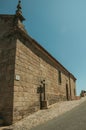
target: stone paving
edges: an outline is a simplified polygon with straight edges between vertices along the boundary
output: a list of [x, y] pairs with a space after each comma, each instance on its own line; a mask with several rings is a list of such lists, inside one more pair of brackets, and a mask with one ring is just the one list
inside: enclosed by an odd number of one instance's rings
[[40, 124], [42, 124], [47, 121], [59, 116], [60, 115], [66, 112], [79, 105], [83, 102], [86, 101], [86, 97], [82, 98], [80, 100], [68, 101], [60, 102], [53, 105], [49, 106], [49, 108], [45, 110], [41, 110], [31, 115], [16, 123], [12, 126], [8, 127], [2, 128], [0, 130], [30, 130], [31, 128]]

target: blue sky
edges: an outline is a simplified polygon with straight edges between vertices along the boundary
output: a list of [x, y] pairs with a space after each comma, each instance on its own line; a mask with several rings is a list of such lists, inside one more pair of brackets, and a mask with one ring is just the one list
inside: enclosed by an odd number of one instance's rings
[[[22, 2], [22, 9], [23, 15], [26, 19], [26, 21], [24, 23], [25, 27], [27, 30], [30, 36], [34, 38], [37, 41], [49, 52], [62, 64], [77, 78], [76, 87], [77, 85], [77, 93], [78, 95], [82, 89], [86, 90], [86, 68], [85, 70], [86, 64], [85, 56], [86, 52], [86, 0], [21, 0]], [[0, 14], [14, 14], [16, 9], [16, 6], [18, 2], [18, 0], [0, 0]]]

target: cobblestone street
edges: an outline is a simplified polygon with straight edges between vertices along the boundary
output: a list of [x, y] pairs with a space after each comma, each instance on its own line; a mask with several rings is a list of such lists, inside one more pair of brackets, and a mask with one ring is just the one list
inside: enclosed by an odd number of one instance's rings
[[48, 121], [54, 118], [59, 116], [60, 115], [61, 115], [66, 112], [71, 110], [73, 108], [79, 105], [85, 101], [86, 101], [86, 97], [83, 98], [79, 100], [71, 101], [60, 102], [53, 105], [48, 108], [50, 109], [42, 110], [41, 110], [31, 115], [16, 123], [12, 126], [8, 127], [2, 128], [0, 130], [11, 130], [9, 129], [18, 130], [30, 130], [31, 128], [44, 123], [47, 121]]
[[30, 129], [33, 130], [86, 130], [86, 100], [85, 102], [76, 107], [70, 111], [69, 111], [65, 113], [60, 116], [48, 121], [48, 122], [45, 123], [41, 125], [38, 125], [37, 127]]

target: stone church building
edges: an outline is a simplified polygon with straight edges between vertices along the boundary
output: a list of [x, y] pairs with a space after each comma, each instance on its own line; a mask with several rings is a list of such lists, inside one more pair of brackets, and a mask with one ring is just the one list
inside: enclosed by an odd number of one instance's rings
[[42, 109], [48, 108], [48, 105], [50, 105], [59, 101], [64, 100], [74, 100], [76, 95], [76, 79], [73, 74], [72, 74], [57, 60], [47, 51], [33, 39], [28, 35], [27, 31], [26, 31], [22, 22], [26, 19], [22, 16], [21, 5], [21, 1], [19, 1], [16, 12], [14, 15], [0, 14], [0, 117], [2, 116], [4, 123], [5, 124], [9, 125], [23, 118], [37, 110]]

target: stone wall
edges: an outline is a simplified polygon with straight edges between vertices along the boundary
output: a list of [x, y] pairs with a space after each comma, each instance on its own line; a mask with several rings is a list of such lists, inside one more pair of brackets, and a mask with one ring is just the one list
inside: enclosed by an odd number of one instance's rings
[[[45, 80], [46, 86], [45, 90], [46, 96], [46, 100], [48, 100], [48, 103], [51, 104], [61, 100], [67, 100], [66, 89], [66, 83], [68, 86], [68, 98], [71, 99], [71, 97], [74, 97], [74, 90], [75, 84], [70, 76], [70, 83], [69, 82], [69, 77], [68, 73], [66, 74], [57, 66], [55, 66], [53, 62], [40, 51], [29, 41], [25, 40], [22, 38], [20, 38], [21, 40], [18, 39], [16, 45], [16, 51], [15, 70], [15, 77], [18, 77], [18, 79], [15, 78], [14, 85], [14, 111], [13, 115], [14, 119], [13, 118], [14, 122], [21, 119], [26, 116], [39, 109], [40, 109], [40, 93], [37, 92], [37, 91], [40, 86], [42, 80]], [[61, 72], [61, 76], [62, 80], [61, 84], [59, 84], [58, 79], [58, 70], [62, 71]], [[70, 90], [70, 85], [71, 83], [71, 91]], [[70, 95], [70, 91], [71, 93]]]
[[0, 117], [2, 117], [4, 122], [2, 123], [6, 124], [4, 125], [9, 124], [7, 125], [12, 124], [13, 118], [13, 93], [14, 89], [13, 91], [14, 81], [14, 75], [15, 59], [15, 40], [14, 38], [9, 36], [8, 38], [9, 32], [9, 31], [12, 27], [13, 26], [12, 22], [13, 20], [13, 16], [12, 19], [10, 17], [10, 21], [8, 17], [9, 16], [4, 16], [0, 15]]
[[[47, 100], [49, 104], [49, 105], [61, 100], [67, 100], [74, 99], [75, 95], [75, 80], [73, 76], [71, 76], [69, 72], [59, 63], [44, 49], [40, 46], [32, 39], [28, 36], [26, 32], [22, 26], [17, 26], [15, 27], [16, 22], [14, 20], [15, 16], [5, 15], [4, 16], [0, 15], [0, 116], [2, 116], [4, 121], [4, 124], [11, 124], [27, 116], [35, 111], [39, 110], [41, 107], [41, 100], [44, 100], [44, 92], [40, 93], [39, 89], [41, 84], [41, 81], [45, 80], [45, 100]], [[61, 84], [58, 80], [59, 75], [58, 71], [61, 72]]]
[[76, 81], [74, 81], [71, 77], [71, 100], [74, 100], [76, 96]]
[[[8, 45], [7, 49], [4, 45], [5, 45], [7, 44], [3, 43], [3, 48], [0, 48], [0, 116], [2, 116], [4, 121], [4, 124], [10, 124], [12, 123], [13, 111], [13, 94], [14, 78], [14, 66], [15, 62], [14, 64], [15, 58], [15, 48], [8, 44]], [[1, 42], [0, 40], [0, 44], [2, 44]]]
[[40, 60], [38, 56], [37, 56], [28, 48], [18, 40], [17, 39], [16, 48], [16, 53], [15, 70], [15, 76], [19, 76], [21, 78], [18, 80], [15, 79], [14, 84], [14, 120], [18, 120], [24, 117], [25, 116], [26, 116], [30, 113], [34, 111], [36, 111], [41, 108], [40, 107], [39, 94], [37, 94], [37, 87], [39, 87], [40, 80], [39, 77], [40, 73], [39, 69], [40, 67], [39, 60]]
[[5, 39], [6, 37], [10, 32], [13, 28], [14, 24], [14, 16], [12, 15], [0, 15], [0, 39]]

